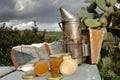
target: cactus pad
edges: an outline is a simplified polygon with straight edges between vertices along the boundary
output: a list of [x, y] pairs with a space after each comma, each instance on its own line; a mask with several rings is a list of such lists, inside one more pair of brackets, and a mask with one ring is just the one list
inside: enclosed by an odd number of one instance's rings
[[85, 17], [93, 19], [95, 15], [94, 13], [91, 13], [89, 14]]
[[102, 25], [101, 24], [100, 22], [93, 19], [88, 18], [84, 20], [85, 25], [91, 28], [94, 28]]
[[87, 11], [91, 13], [95, 10], [93, 9], [96, 9], [97, 6], [95, 2], [93, 2], [93, 4], [92, 2], [88, 8], [87, 6]]
[[117, 2], [117, 0], [110, 0], [110, 3], [113, 7]]
[[85, 13], [85, 8], [83, 6], [78, 13], [78, 17], [80, 18], [84, 17]]
[[106, 4], [105, 0], [96, 0], [96, 3], [99, 8], [104, 11], [106, 11]]

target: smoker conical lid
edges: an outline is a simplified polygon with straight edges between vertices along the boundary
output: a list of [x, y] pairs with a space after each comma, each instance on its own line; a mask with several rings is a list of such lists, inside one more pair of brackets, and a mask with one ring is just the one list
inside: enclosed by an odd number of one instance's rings
[[60, 7], [60, 10], [59, 8], [62, 18], [75, 18], [72, 14], [67, 11], [64, 7]]

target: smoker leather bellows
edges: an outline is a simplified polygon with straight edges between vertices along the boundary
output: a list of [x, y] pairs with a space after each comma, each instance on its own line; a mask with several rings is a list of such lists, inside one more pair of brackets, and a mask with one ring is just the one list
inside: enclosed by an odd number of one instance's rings
[[62, 19], [60, 23], [59, 24], [60, 27], [63, 32], [63, 39], [66, 51], [67, 52], [73, 53], [72, 54], [72, 58], [81, 58], [82, 56], [82, 43], [81, 39], [82, 41], [81, 36], [80, 21], [77, 17], [75, 17], [66, 10], [66, 9], [62, 7], [59, 9], [61, 14]]

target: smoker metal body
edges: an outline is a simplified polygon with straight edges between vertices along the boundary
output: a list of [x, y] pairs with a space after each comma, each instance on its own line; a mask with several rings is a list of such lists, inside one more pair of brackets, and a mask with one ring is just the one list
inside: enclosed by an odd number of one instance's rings
[[69, 52], [72, 53], [72, 58], [81, 59], [82, 59], [82, 40], [81, 36], [82, 38], [81, 33], [80, 24], [80, 20], [72, 15], [66, 10], [62, 7], [61, 6], [60, 11], [62, 18], [61, 22], [59, 24], [60, 27], [63, 32], [63, 41], [65, 52]]
[[75, 18], [69, 18], [67, 19], [63, 19], [62, 22], [59, 23], [59, 25], [62, 31], [63, 31], [64, 37], [65, 38], [72, 40], [78, 39], [77, 40], [81, 39], [81, 33], [80, 35], [81, 32], [80, 27], [80, 23], [79, 19]]
[[82, 52], [82, 44], [80, 40], [79, 41], [77, 40], [72, 41], [74, 40], [63, 40], [65, 41], [64, 45], [67, 47], [63, 49], [66, 49], [66, 52], [68, 52], [72, 53], [72, 58], [81, 58], [81, 60], [83, 55]]

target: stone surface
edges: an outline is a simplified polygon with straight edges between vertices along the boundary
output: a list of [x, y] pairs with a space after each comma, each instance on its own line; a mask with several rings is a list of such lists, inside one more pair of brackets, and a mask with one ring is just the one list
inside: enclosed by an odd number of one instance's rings
[[16, 69], [12, 66], [3, 66], [1, 67], [0, 68], [0, 78], [5, 75], [15, 70]]
[[[97, 66], [96, 65], [84, 64], [86, 63], [82, 64], [81, 64], [77, 70], [73, 75], [67, 76], [63, 76], [63, 79], [61, 80], [101, 80]], [[0, 79], [1, 80], [23, 80], [22, 77], [23, 74], [24, 76], [25, 72], [20, 71], [16, 71], [12, 73], [8, 75], [7, 75], [4, 77]], [[43, 77], [37, 77], [31, 80], [46, 80], [46, 77], [50, 74], [48, 73], [49, 74]]]

